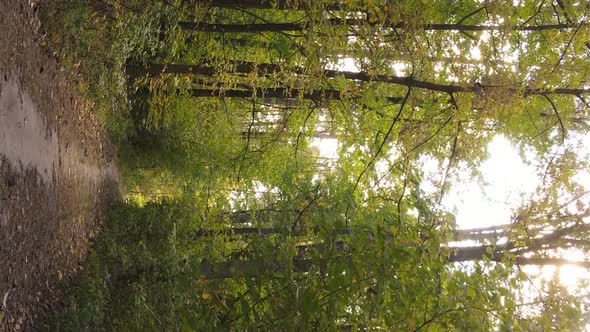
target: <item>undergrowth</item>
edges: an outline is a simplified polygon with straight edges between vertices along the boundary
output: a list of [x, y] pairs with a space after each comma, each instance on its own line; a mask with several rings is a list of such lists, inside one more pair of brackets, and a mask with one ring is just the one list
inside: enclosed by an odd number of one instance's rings
[[[179, 10], [166, 1], [123, 0], [52, 1], [44, 4], [41, 12], [43, 24], [47, 31], [46, 45], [77, 80], [79, 93], [95, 103], [99, 119], [108, 130], [119, 151], [119, 157], [125, 184], [126, 201], [114, 207], [98, 238], [92, 243], [84, 269], [72, 284], [65, 285], [67, 294], [65, 310], [45, 323], [44, 328], [55, 331], [220, 330], [227, 321], [225, 301], [217, 301], [213, 309], [206, 302], [215, 300], [205, 290], [205, 281], [198, 279], [199, 257], [220, 258], [218, 253], [227, 249], [222, 237], [213, 241], [197, 241], [194, 235], [199, 224], [212, 209], [224, 209], [223, 203], [212, 206], [211, 201], [223, 201], [225, 194], [210, 194], [210, 188], [233, 186], [227, 178], [235, 169], [236, 160], [246, 161], [240, 133], [242, 120], [250, 120], [251, 114], [242, 112], [241, 101], [221, 102], [207, 98], [198, 100], [175, 92], [192, 84], [190, 79], [140, 79], [130, 83], [125, 71], [126, 64], [144, 64], [148, 62], [196, 61], [197, 55], [181, 59], [170, 50], [180, 37], [174, 30]], [[245, 178], [251, 170], [239, 167], [238, 174]], [[197, 42], [192, 44], [189, 54], [201, 48]], [[211, 224], [219, 220], [209, 218]]]
[[[146, 62], [165, 58], [167, 49], [174, 38], [174, 8], [165, 2], [133, 0], [86, 0], [69, 2], [63, 1], [49, 2], [43, 5], [40, 12], [43, 25], [47, 32], [47, 36], [42, 43], [56, 55], [67, 70], [79, 83], [77, 87], [79, 93], [94, 103], [99, 121], [108, 131], [112, 140], [119, 148], [121, 164], [127, 192], [140, 191], [158, 194], [154, 189], [161, 183], [150, 185], [147, 177], [169, 182], [167, 165], [156, 164], [159, 161], [169, 161], [174, 154], [171, 149], [166, 150], [161, 148], [162, 132], [148, 127], [144, 121], [150, 105], [145, 105], [146, 91], [145, 82], [130, 82], [125, 72], [125, 66], [129, 63], [141, 64]], [[160, 151], [158, 157], [153, 153], [154, 149]], [[154, 178], [154, 171], [159, 171]]]
[[[48, 1], [41, 6], [40, 16], [47, 35], [43, 42], [79, 84], [75, 87], [81, 95], [94, 103], [98, 118], [118, 147], [127, 196], [126, 202], [113, 207], [100, 235], [91, 245], [83, 271], [71, 285], [65, 285], [67, 294], [64, 311], [46, 321], [42, 328], [54, 331], [100, 331], [157, 330], [165, 327], [180, 326], [174, 312], [186, 306], [185, 299], [174, 296], [177, 287], [193, 287], [193, 280], [183, 280], [183, 276], [190, 267], [187, 257], [193, 257], [198, 250], [194, 243], [184, 246], [196, 228], [194, 208], [180, 201], [183, 186], [173, 168], [181, 168], [174, 156], [174, 148], [166, 147], [160, 130], [152, 130], [141, 120], [141, 112], [150, 105], [141, 104], [146, 100], [145, 87], [129, 81], [125, 71], [126, 64], [143, 62], [166, 57], [164, 51], [170, 42], [165, 30], [168, 22], [174, 20], [173, 11], [166, 2], [133, 0]], [[175, 196], [174, 204], [165, 197]]]
[[179, 328], [175, 312], [184, 305], [185, 299], [175, 296], [177, 288], [191, 287], [193, 280], [182, 278], [187, 272], [191, 272], [188, 256], [199, 250], [190, 236], [196, 230], [196, 223], [190, 213], [191, 209], [179, 202], [158, 201], [150, 202], [143, 206], [133, 203], [121, 204], [114, 207], [102, 234], [92, 245], [85, 268], [74, 285], [69, 287], [65, 312], [51, 319], [45, 327], [53, 331], [122, 331], [155, 330], [159, 328], [175, 326]]

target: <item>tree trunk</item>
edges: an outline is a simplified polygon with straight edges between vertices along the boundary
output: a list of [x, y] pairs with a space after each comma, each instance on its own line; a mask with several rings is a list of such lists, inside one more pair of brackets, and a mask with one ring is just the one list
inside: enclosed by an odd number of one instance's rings
[[[201, 229], [196, 232], [195, 237], [211, 236], [226, 235], [247, 235], [254, 234], [265, 235], [280, 234], [284, 234], [293, 233], [286, 229], [274, 227], [237, 227], [223, 230], [205, 230]], [[334, 229], [334, 234], [338, 234], [341, 235], [346, 234], [350, 234], [354, 232], [352, 229], [344, 228]], [[320, 228], [319, 227], [315, 227], [310, 230], [315, 233], [319, 232]]]
[[[331, 70], [326, 69], [321, 72], [327, 78], [343, 77], [347, 79], [368, 82], [374, 81], [439, 92], [449, 94], [461, 92], [470, 93], [484, 92], [498, 87], [476, 83], [472, 85], [459, 85], [429, 82], [416, 79], [412, 77], [406, 77], [390, 75], [370, 75], [364, 72], [358, 72]], [[216, 68], [202, 65], [172, 64], [149, 64], [145, 67], [131, 65], [127, 65], [127, 73], [132, 77], [145, 75], [154, 76], [165, 73], [186, 74], [212, 75], [216, 72]], [[262, 76], [279, 73], [285, 70], [280, 66], [275, 64], [232, 61], [232, 72], [248, 74], [255, 72]], [[507, 91], [515, 93], [522, 92], [525, 96], [532, 95], [572, 95], [576, 96], [590, 93], [590, 88], [544, 88], [540, 89], [525, 87], [520, 89], [516, 88], [502, 88]], [[258, 89], [262, 92], [267, 90], [267, 94], [260, 94], [269, 97], [269, 95], [279, 95], [276, 97], [285, 97], [288, 89]], [[303, 75], [309, 72], [304, 67], [288, 67], [284, 68], [295, 74]], [[327, 93], [328, 99], [341, 99], [338, 90], [323, 90], [332, 92]], [[236, 97], [243, 97], [246, 92], [240, 93], [236, 92]], [[312, 97], [320, 91], [315, 91], [307, 96]], [[396, 102], [401, 102], [402, 98], [395, 97]], [[299, 94], [291, 93], [292, 97]]]
[[182, 29], [186, 30], [206, 32], [235, 32], [246, 33], [269, 32], [279, 32], [298, 31], [302, 31], [306, 29], [304, 25], [296, 23], [264, 23], [242, 24], [214, 24], [199, 22], [190, 22], [182, 21], [178, 23]]
[[[231, 89], [227, 90], [209, 89], [193, 89], [189, 90], [190, 95], [194, 97], [217, 97], [240, 98], [252, 98], [256, 96], [258, 98], [295, 99], [311, 100], [318, 101], [341, 100], [345, 99], [341, 94], [339, 90], [328, 89], [322, 90], [314, 90], [310, 92], [297, 89], [277, 88], [258, 88], [253, 90], [237, 90]], [[403, 97], [383, 97], [388, 101], [395, 104], [399, 104], [403, 101]], [[350, 96], [350, 99], [354, 99], [358, 96]]]
[[[521, 265], [553, 265], [570, 264], [590, 269], [590, 261], [577, 262], [559, 258], [531, 257], [524, 256], [525, 253], [530, 253], [542, 250], [548, 245], [554, 244], [563, 239], [563, 235], [576, 234], [587, 230], [590, 226], [583, 224], [574, 224], [574, 225], [563, 228], [541, 237], [533, 239], [519, 246], [513, 240], [499, 245], [485, 245], [462, 247], [445, 247], [449, 250], [448, 263], [472, 262], [481, 260], [485, 257], [491, 261], [502, 263], [508, 251], [515, 256], [514, 263]], [[225, 278], [237, 276], [255, 275], [266, 270], [259, 267], [264, 264], [256, 260], [251, 261], [243, 260], [237, 260], [212, 265], [210, 264], [202, 268], [202, 273], [211, 273], [204, 275]], [[293, 260], [293, 272], [308, 272], [314, 264], [310, 259], [304, 257], [309, 251], [314, 249], [324, 253], [326, 249], [326, 243], [312, 243], [310, 244], [302, 244], [297, 246], [297, 255]], [[286, 230], [275, 228], [264, 228], [246, 227], [228, 230], [229, 233], [240, 234], [287, 234]], [[350, 246], [346, 241], [340, 240], [333, 243], [335, 250], [345, 258], [350, 256], [349, 252]], [[335, 234], [350, 234], [356, 231], [348, 228], [335, 229]], [[202, 233], [196, 236], [211, 235], [218, 235], [220, 232], [212, 232], [208, 234]], [[409, 247], [418, 245], [414, 243], [403, 244]], [[269, 270], [278, 272], [281, 268], [275, 265], [275, 270]], [[315, 227], [311, 232], [318, 232], [319, 228]], [[227, 271], [236, 271], [238, 274], [231, 274]], [[252, 266], [259, 266], [255, 272]], [[373, 235], [370, 231], [366, 231], [368, 235]], [[389, 233], [387, 238], [392, 238]], [[321, 264], [326, 264], [325, 259]]]
[[254, 224], [267, 223], [271, 221], [271, 215], [279, 215], [287, 213], [299, 213], [299, 211], [293, 209], [289, 209], [285, 210], [277, 208], [261, 208], [263, 209], [249, 210], [244, 210], [223, 214], [220, 219], [227, 218], [230, 222], [235, 224], [248, 223], [248, 222]]
[[[269, 265], [260, 260], [235, 260], [218, 263], [203, 262], [200, 266], [200, 275], [210, 278], [230, 278], [250, 276], [260, 276], [266, 273], [280, 273], [284, 268], [277, 264]], [[523, 257], [515, 257], [515, 264], [522, 265], [537, 265], [541, 266], [548, 265], [560, 265], [567, 264], [577, 266], [584, 268], [590, 268], [590, 261], [577, 262], [559, 258]], [[316, 261], [306, 258], [295, 257], [292, 262], [292, 272], [298, 273], [309, 272], [313, 266], [319, 266], [321, 270], [328, 263], [324, 260]], [[479, 256], [475, 255], [475, 251], [469, 253], [462, 248], [459, 248], [458, 254], [450, 256], [447, 262], [451, 263], [470, 262], [480, 261], [485, 254]], [[490, 261], [501, 263], [503, 256], [500, 254], [489, 257]], [[351, 257], [347, 256], [339, 259], [348, 259]]]
[[[241, 131], [240, 135], [242, 139], [260, 139], [276, 135], [276, 132], [270, 131], [253, 131], [249, 132], [245, 131]], [[313, 138], [324, 139], [338, 139], [337, 135], [332, 134], [324, 132], [315, 132], [313, 136], [309, 136]]]
[[[308, 23], [255, 23], [233, 24], [224, 24], [180, 21], [179, 24], [181, 28], [185, 30], [207, 32], [226, 32], [247, 33], [270, 32], [282, 32], [305, 31], [308, 27]], [[424, 24], [420, 28], [427, 31], [450, 31], [465, 32], [488, 31], [536, 31], [559, 30], [571, 29], [579, 27], [579, 24], [550, 24], [526, 26], [517, 26], [513, 27], [498, 25], [468, 25], [452, 23], [433, 23], [431, 24]], [[342, 19], [334, 18], [328, 20], [328, 24], [334, 25], [359, 26], [369, 24], [366, 19]], [[385, 28], [396, 29], [405, 29], [413, 25], [403, 22], [386, 22], [379, 25]]]
[[[284, 0], [197, 0], [194, 2], [211, 5], [211, 7], [226, 8], [260, 9], [288, 9], [301, 10], [310, 7], [310, 1], [300, 0], [302, 1]], [[331, 2], [323, 5], [322, 8], [329, 10], [341, 10], [346, 9], [344, 5], [337, 2]], [[186, 1], [190, 3], [191, 1]]]
[[[203, 262], [200, 266], [200, 274], [208, 278], [230, 278], [242, 276], [256, 276], [271, 272], [279, 272], [280, 270], [279, 266], [273, 264], [273, 266], [266, 266], [263, 261], [240, 260], [217, 263]], [[310, 259], [293, 258], [293, 272], [305, 272], [310, 271], [313, 265]]]

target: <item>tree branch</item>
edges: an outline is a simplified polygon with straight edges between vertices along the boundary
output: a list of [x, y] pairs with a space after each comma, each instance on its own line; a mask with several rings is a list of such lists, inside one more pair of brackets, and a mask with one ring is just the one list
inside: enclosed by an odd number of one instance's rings
[[408, 90], [394, 119], [377, 151], [365, 166], [364, 168], [357, 178], [354, 186], [352, 190], [353, 194], [356, 189], [362, 177], [378, 156], [381, 152], [383, 147], [386, 143], [388, 139], [392, 132], [395, 125], [398, 121], [401, 115], [409, 97], [411, 93], [411, 88], [408, 88]]
[[551, 105], [554, 112], [557, 117], [559, 123], [561, 128], [562, 134], [562, 144], [564, 144], [566, 136], [566, 129], [562, 120], [560, 116], [556, 106], [552, 100], [545, 94], [541, 94]]

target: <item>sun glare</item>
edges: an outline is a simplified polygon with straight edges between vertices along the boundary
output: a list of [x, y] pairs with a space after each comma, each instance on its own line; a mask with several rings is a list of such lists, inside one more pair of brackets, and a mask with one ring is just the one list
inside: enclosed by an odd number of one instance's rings
[[483, 183], [479, 183], [473, 179], [468, 169], [462, 170], [459, 175], [459, 184], [448, 193], [443, 200], [445, 207], [455, 212], [458, 228], [477, 228], [504, 224], [509, 222], [513, 209], [534, 192], [539, 181], [535, 168], [525, 163], [511, 144], [505, 137], [497, 135], [488, 146], [489, 157], [482, 165], [480, 170]]
[[314, 138], [311, 144], [311, 146], [319, 150], [319, 157], [321, 158], [334, 159], [338, 158], [338, 140], [331, 138]]

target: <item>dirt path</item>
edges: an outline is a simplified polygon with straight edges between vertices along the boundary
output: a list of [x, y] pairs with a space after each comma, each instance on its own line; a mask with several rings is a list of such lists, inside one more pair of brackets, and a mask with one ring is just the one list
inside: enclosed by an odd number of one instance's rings
[[60, 289], [74, 278], [80, 270], [91, 238], [95, 235], [109, 205], [120, 197], [114, 149], [96, 120], [92, 106], [77, 96], [64, 71], [38, 44], [40, 37], [38, 19], [28, 0], [1, 0], [0, 6], [0, 331], [30, 330], [46, 315], [60, 308], [62, 297]]

